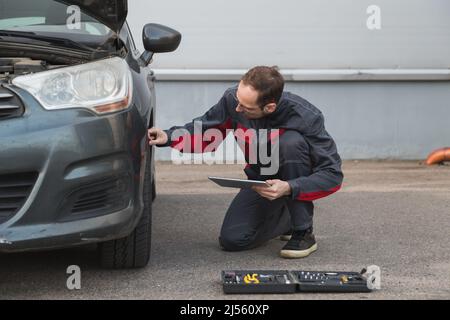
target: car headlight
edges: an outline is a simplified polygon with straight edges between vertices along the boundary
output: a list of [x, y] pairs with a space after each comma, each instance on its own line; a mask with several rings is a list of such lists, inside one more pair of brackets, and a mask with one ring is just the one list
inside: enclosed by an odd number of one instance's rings
[[55, 69], [34, 74], [16, 77], [13, 81], [13, 84], [27, 91], [35, 97], [42, 105], [46, 110], [54, 110], [72, 108], [86, 108], [91, 110], [98, 114], [104, 114], [119, 111], [128, 108], [131, 102], [132, 84], [132, 80], [131, 73], [127, 64], [122, 58], [115, 57], [108, 59], [74, 66]]

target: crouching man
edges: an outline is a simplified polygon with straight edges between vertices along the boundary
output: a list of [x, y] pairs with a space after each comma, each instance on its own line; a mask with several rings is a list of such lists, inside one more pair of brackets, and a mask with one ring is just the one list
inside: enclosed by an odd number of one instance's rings
[[[251, 189], [242, 189], [233, 200], [226, 213], [221, 230], [219, 241], [224, 250], [233, 251], [252, 249], [276, 237], [288, 241], [281, 251], [281, 256], [285, 258], [303, 258], [317, 250], [317, 245], [313, 232], [314, 201], [332, 194], [340, 189], [343, 178], [341, 167], [341, 160], [334, 141], [325, 128], [323, 115], [321, 111], [300, 96], [284, 91], [284, 79], [276, 67], [257, 66], [245, 74], [238, 85], [227, 90], [216, 105], [212, 107], [202, 116], [183, 126], [176, 126], [166, 130], [151, 128], [148, 133], [150, 144], [163, 147], [170, 146], [183, 152], [204, 151], [212, 151], [205, 139], [194, 134], [200, 122], [200, 132], [215, 128], [225, 135], [228, 129], [233, 129], [235, 138], [244, 152], [248, 164], [244, 171], [249, 179], [266, 181], [271, 187], [255, 187]], [[268, 144], [276, 151], [276, 171], [269, 170], [275, 166], [262, 162], [259, 156], [255, 156], [252, 146], [257, 145], [257, 149]], [[272, 147], [276, 142], [277, 148]]]

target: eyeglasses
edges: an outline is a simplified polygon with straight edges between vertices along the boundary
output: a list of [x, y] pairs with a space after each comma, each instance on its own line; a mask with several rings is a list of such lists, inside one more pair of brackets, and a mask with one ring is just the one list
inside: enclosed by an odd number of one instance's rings
[[245, 106], [238, 102], [237, 106], [235, 107], [241, 109], [242, 111], [249, 112], [253, 110], [254, 109], [251, 109]]

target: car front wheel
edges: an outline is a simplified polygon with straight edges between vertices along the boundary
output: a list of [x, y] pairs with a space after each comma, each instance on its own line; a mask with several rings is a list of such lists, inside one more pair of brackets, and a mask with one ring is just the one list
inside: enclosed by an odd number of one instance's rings
[[140, 268], [145, 266], [149, 263], [151, 248], [151, 234], [153, 181], [152, 180], [152, 157], [150, 148], [146, 162], [143, 196], [144, 204], [144, 209], [140, 220], [134, 231], [127, 237], [102, 243], [99, 246], [99, 253], [102, 267], [112, 269]]

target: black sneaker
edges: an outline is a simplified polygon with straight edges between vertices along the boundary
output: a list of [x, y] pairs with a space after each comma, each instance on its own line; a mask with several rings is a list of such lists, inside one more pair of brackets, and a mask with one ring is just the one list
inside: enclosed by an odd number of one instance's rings
[[314, 236], [311, 229], [301, 231], [294, 231], [291, 238], [288, 242], [282, 249], [280, 253], [281, 257], [286, 258], [303, 258], [308, 256], [312, 253], [317, 250], [317, 244]]

